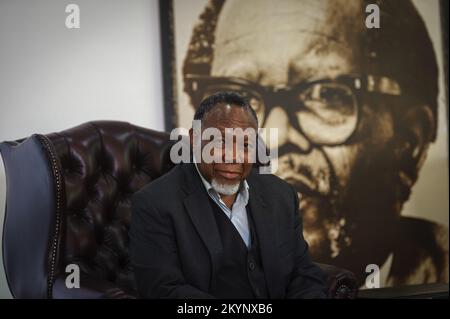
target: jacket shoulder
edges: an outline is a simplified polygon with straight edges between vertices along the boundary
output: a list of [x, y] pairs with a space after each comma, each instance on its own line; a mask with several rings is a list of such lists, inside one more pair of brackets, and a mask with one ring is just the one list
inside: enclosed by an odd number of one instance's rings
[[183, 182], [183, 173], [179, 164], [171, 170], [167, 173], [161, 176], [147, 184], [139, 190], [132, 195], [132, 200], [136, 200], [140, 198], [145, 198], [160, 201], [168, 197], [172, 197], [179, 193], [181, 186]]

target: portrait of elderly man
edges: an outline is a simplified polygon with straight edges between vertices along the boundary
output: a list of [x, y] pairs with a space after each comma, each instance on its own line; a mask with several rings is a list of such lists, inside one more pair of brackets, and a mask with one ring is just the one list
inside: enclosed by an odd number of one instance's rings
[[260, 127], [279, 128], [278, 176], [293, 185], [299, 196], [299, 207], [304, 221], [304, 234], [314, 260], [347, 268], [355, 273], [363, 286], [366, 275], [366, 265], [389, 266], [386, 285], [396, 285], [441, 282], [448, 282], [448, 231], [446, 227], [426, 219], [402, 216], [401, 212], [418, 178], [430, 144], [436, 139], [437, 123], [438, 70], [434, 49], [423, 21], [410, 0], [379, 1], [381, 29], [365, 28], [365, 6], [374, 1], [245, 0], [216, 0], [207, 2], [192, 32], [183, 64], [183, 89], [188, 95], [192, 106], [197, 106], [204, 97], [218, 91], [236, 91], [248, 98], [257, 116]]

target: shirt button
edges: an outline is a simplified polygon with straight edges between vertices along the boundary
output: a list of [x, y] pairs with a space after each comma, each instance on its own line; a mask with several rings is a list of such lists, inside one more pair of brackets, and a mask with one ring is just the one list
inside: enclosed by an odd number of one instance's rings
[[251, 262], [249, 264], [249, 268], [250, 270], [254, 270], [255, 268], [255, 263]]

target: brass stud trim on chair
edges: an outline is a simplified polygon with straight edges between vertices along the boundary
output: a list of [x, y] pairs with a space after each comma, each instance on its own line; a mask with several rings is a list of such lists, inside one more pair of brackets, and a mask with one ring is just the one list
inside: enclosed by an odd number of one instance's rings
[[56, 262], [58, 247], [58, 242], [60, 237], [61, 221], [61, 211], [62, 197], [64, 194], [64, 185], [62, 182], [62, 177], [60, 171], [59, 163], [56, 156], [54, 149], [49, 139], [46, 136], [38, 134], [40, 135], [36, 135], [37, 138], [42, 145], [51, 164], [51, 170], [55, 186], [56, 184], [55, 191], [56, 198], [55, 205], [55, 226], [53, 236], [51, 243], [50, 252], [49, 275], [47, 281], [47, 298], [52, 298], [53, 283], [54, 283], [56, 271]]

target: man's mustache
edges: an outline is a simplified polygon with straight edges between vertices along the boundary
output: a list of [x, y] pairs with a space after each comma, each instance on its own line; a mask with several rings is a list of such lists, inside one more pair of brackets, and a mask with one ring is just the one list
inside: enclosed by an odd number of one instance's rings
[[292, 144], [287, 144], [280, 147], [279, 151], [277, 175], [291, 184], [295, 187], [297, 191], [306, 195], [328, 197], [331, 192], [331, 169], [325, 155], [318, 148], [312, 148], [306, 153], [296, 146]]

